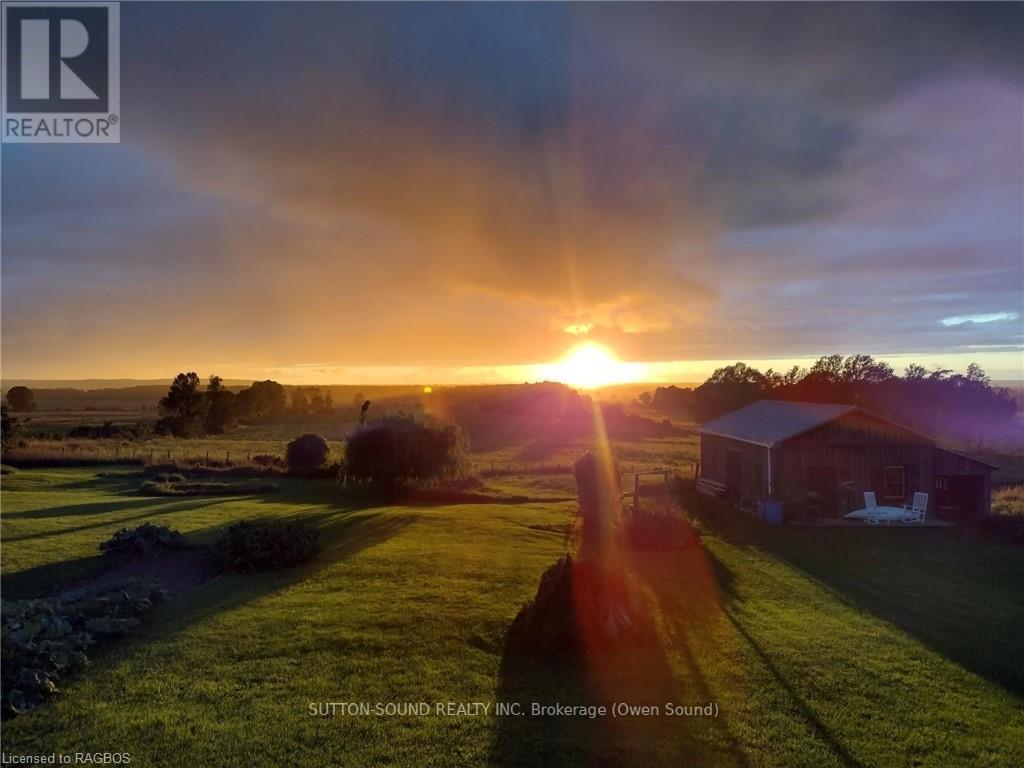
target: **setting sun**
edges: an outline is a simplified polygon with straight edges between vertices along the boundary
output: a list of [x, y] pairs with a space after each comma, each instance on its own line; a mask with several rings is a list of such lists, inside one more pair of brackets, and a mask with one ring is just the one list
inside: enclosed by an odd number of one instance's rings
[[573, 387], [592, 389], [613, 384], [623, 383], [635, 380], [640, 365], [621, 362], [609, 348], [594, 342], [586, 342], [572, 348], [562, 360], [544, 368], [544, 377], [564, 383]]

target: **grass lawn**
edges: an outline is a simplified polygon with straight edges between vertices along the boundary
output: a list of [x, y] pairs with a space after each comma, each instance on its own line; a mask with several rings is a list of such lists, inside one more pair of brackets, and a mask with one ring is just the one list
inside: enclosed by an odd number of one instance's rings
[[[84, 674], [66, 683], [59, 698], [3, 725], [4, 752], [129, 751], [133, 766], [517, 765], [770, 766], [1024, 766], [1024, 558], [1021, 550], [956, 529], [799, 529], [706, 533], [702, 549], [635, 555], [630, 568], [657, 614], [661, 647], [625, 657], [592, 657], [576, 665], [550, 666], [505, 655], [503, 634], [521, 604], [533, 594], [540, 575], [566, 548], [561, 535], [528, 527], [564, 523], [572, 503], [352, 508], [331, 483], [282, 481], [280, 492], [259, 497], [155, 498], [138, 495], [139, 477], [101, 477], [93, 469], [23, 470], [3, 477], [2, 584], [5, 600], [37, 593], [102, 566], [95, 547], [120, 527], [153, 521], [208, 540], [218, 527], [244, 518], [302, 518], [321, 529], [323, 552], [311, 566], [277, 573], [217, 577], [157, 610], [138, 633], [107, 648]], [[306, 714], [311, 701], [495, 701], [569, 703], [625, 700], [718, 705], [718, 718], [365, 717], [317, 718]]]

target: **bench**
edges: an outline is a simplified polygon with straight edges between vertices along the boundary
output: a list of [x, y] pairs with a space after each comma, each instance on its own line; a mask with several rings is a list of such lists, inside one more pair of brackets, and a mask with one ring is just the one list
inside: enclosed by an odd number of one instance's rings
[[697, 492], [709, 497], [716, 498], [726, 492], [727, 486], [723, 483], [706, 478], [699, 478], [696, 482], [696, 488]]

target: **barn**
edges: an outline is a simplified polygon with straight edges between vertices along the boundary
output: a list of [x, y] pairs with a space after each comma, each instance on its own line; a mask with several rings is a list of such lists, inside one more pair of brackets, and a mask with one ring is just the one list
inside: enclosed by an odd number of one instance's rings
[[910, 502], [917, 491], [929, 492], [928, 516], [952, 519], [972, 517], [990, 510], [992, 465], [938, 446], [934, 439], [860, 408], [848, 405], [761, 400], [705, 423], [700, 429], [700, 487], [720, 493], [739, 506], [753, 509], [761, 499], [782, 500], [786, 519], [837, 518], [864, 505], [864, 491], [875, 491], [879, 504], [897, 507]]

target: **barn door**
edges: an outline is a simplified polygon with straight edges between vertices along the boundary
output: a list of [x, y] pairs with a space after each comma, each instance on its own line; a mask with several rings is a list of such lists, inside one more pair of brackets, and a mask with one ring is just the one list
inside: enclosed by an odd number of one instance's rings
[[726, 491], [727, 498], [734, 503], [740, 503], [742, 492], [742, 459], [739, 451], [731, 450], [726, 450], [726, 457], [725, 474], [727, 490]]
[[951, 476], [945, 479], [945, 490], [939, 490], [937, 494], [938, 509], [947, 513], [952, 512], [953, 517], [962, 519], [972, 517], [984, 511], [984, 478], [975, 476]]

